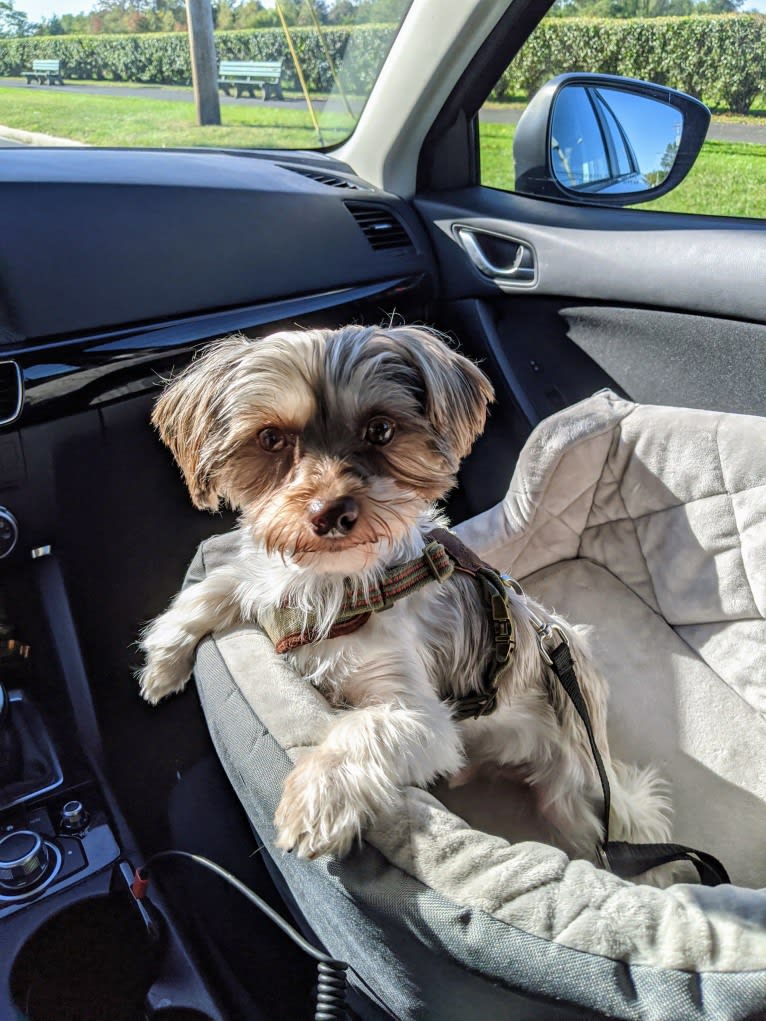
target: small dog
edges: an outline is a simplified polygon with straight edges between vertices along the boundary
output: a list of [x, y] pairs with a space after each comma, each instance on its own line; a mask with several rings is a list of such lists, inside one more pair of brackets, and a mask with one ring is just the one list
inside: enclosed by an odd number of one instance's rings
[[556, 625], [569, 637], [580, 683], [612, 789], [611, 837], [616, 840], [662, 842], [668, 839], [668, 800], [654, 770], [626, 766], [610, 758], [606, 730], [607, 687], [572, 628], [511, 588], [507, 604], [517, 633], [515, 651], [497, 678], [497, 706], [492, 714], [458, 721], [451, 700], [479, 690], [494, 650], [491, 627], [476, 580], [458, 571], [441, 583], [424, 584], [350, 633], [332, 630], [348, 596], [365, 601], [391, 567], [422, 557], [428, 531], [446, 524], [434, 506], [455, 484], [458, 467], [483, 429], [493, 387], [479, 368], [426, 329], [348, 327], [334, 331], [281, 332], [256, 342], [237, 335], [213, 345], [168, 386], [155, 407], [153, 421], [181, 467], [194, 505], [216, 511], [221, 500], [241, 511], [238, 557], [180, 593], [141, 636], [146, 664], [140, 675], [142, 696], [153, 704], [186, 686], [200, 638], [245, 621], [265, 625], [278, 607], [290, 609], [306, 644], [285, 644], [291, 666], [324, 693], [337, 712], [327, 737], [299, 761], [287, 779], [275, 819], [278, 847], [311, 858], [327, 853], [344, 855], [405, 785], [427, 786], [441, 776], [460, 784], [484, 765], [520, 770], [567, 851], [590, 857], [602, 837], [601, 788], [583, 724], [538, 650], [534, 617]]

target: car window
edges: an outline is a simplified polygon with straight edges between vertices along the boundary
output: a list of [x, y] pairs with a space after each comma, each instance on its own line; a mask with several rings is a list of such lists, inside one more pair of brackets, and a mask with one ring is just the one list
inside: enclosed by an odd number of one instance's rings
[[350, 136], [408, 9], [411, 0], [221, 0], [191, 5], [190, 11], [202, 7], [205, 17], [196, 32], [188, 32], [186, 4], [172, 0], [0, 0], [0, 143], [160, 148], [209, 146], [222, 148], [323, 149], [340, 143]]
[[[686, 179], [661, 198], [640, 204], [642, 209], [761, 218], [766, 217], [766, 16], [766, 0], [750, 0], [748, 13], [740, 12], [743, 0], [669, 0], [654, 9], [678, 16], [636, 18], [617, 15], [634, 11], [630, 4], [605, 4], [599, 0], [558, 0], [495, 85], [479, 114], [481, 183], [494, 188], [523, 191], [523, 183], [516, 180], [513, 158], [513, 141], [517, 123], [530, 100], [547, 81], [566, 72], [602, 73], [640, 79], [675, 88], [702, 100], [711, 109], [712, 118], [702, 150]], [[674, 159], [681, 128], [678, 111], [655, 104], [630, 103], [632, 98], [616, 89], [563, 89], [556, 102], [550, 132], [552, 173], [571, 191], [593, 194], [600, 180], [637, 180], [648, 164], [659, 175], [666, 174]], [[660, 134], [672, 140], [663, 152], [643, 153], [639, 148], [650, 124], [656, 131], [659, 118], [667, 122]], [[729, 10], [724, 14], [708, 13], [717, 9]]]

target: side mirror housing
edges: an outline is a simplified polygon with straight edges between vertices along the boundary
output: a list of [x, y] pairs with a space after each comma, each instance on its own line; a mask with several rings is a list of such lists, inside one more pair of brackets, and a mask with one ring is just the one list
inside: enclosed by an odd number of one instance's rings
[[553, 78], [534, 96], [521, 117], [514, 136], [515, 190], [523, 194], [553, 198], [575, 199], [580, 203], [620, 206], [649, 201], [669, 192], [683, 180], [699, 153], [709, 125], [710, 112], [704, 104], [690, 96], [667, 87], [612, 75], [571, 73]]

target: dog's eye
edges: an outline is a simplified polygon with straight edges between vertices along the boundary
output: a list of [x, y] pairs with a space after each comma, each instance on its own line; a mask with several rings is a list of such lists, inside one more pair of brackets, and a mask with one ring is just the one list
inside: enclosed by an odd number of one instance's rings
[[261, 446], [266, 452], [277, 452], [282, 450], [287, 446], [288, 442], [286, 434], [281, 430], [274, 427], [267, 427], [258, 432], [258, 439]]
[[395, 423], [390, 419], [383, 416], [376, 416], [369, 421], [366, 428], [365, 435], [366, 441], [372, 444], [381, 446], [389, 443], [395, 434], [396, 428]]

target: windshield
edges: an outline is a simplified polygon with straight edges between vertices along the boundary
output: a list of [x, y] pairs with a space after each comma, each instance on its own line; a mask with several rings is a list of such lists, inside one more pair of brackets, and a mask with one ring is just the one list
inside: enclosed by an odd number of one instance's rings
[[211, 0], [74, 0], [0, 0], [0, 133], [7, 144], [69, 145], [76, 144], [117, 147], [182, 147], [320, 149], [339, 144], [351, 134], [409, 6], [410, 0]]

